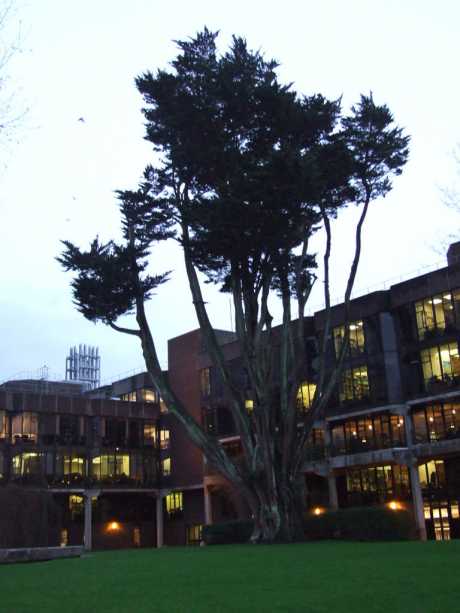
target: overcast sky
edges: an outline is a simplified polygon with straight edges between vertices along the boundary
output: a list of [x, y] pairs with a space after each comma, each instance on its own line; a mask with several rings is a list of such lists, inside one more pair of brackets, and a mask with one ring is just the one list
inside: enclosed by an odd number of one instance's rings
[[[224, 49], [232, 33], [245, 36], [250, 44], [280, 61], [280, 77], [305, 94], [320, 92], [333, 99], [342, 96], [344, 109], [359, 99], [359, 93], [373, 91], [375, 102], [388, 104], [398, 122], [412, 136], [410, 160], [402, 177], [395, 179], [393, 192], [384, 200], [373, 203], [366, 225], [362, 259], [356, 285], [358, 291], [381, 288], [384, 282], [442, 262], [444, 245], [458, 229], [457, 215], [442, 207], [439, 186], [450, 184], [456, 175], [451, 153], [460, 136], [460, 81], [458, 77], [460, 4], [457, 0], [360, 1], [356, 0], [213, 1], [101, 0], [31, 0], [18, 6], [17, 15], [21, 20], [22, 50], [7, 67], [17, 96], [30, 110], [18, 134], [19, 144], [1, 142], [2, 164], [0, 187], [0, 380], [33, 373], [46, 364], [53, 376], [63, 377], [68, 347], [81, 343], [99, 346], [102, 357], [103, 381], [143, 367], [138, 340], [84, 320], [72, 305], [68, 276], [54, 260], [63, 238], [85, 246], [97, 233], [104, 239], [118, 235], [118, 217], [113, 195], [114, 189], [135, 188], [144, 166], [153, 159], [150, 145], [143, 140], [142, 101], [133, 84], [136, 74], [166, 66], [176, 52], [173, 40], [189, 37], [204, 26], [221, 31], [219, 43]], [[174, 269], [174, 280], [161, 289], [148, 308], [164, 365], [167, 339], [197, 327], [179, 251], [165, 245], [156, 254], [156, 270]], [[334, 296], [340, 296], [349, 259], [354, 216], [352, 211], [343, 214], [334, 227]], [[229, 300], [212, 291], [207, 297], [215, 326], [230, 328]], [[311, 306], [321, 305], [320, 283]], [[16, 31], [17, 19], [10, 22], [9, 36]]]

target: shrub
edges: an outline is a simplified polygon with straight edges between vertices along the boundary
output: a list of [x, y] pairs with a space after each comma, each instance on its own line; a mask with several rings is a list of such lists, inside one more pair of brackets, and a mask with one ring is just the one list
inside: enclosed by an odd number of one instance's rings
[[392, 540], [407, 540], [415, 537], [415, 529], [412, 514], [403, 510], [394, 511], [382, 506], [376, 507], [357, 507], [327, 512], [321, 515], [307, 517], [304, 524], [306, 537], [311, 540], [328, 539], [337, 539], [367, 541]]
[[334, 538], [353, 540], [400, 540], [414, 537], [414, 529], [412, 515], [406, 511], [393, 511], [385, 507], [357, 507], [326, 513], [322, 515], [307, 518], [305, 525], [306, 536], [311, 539]]
[[244, 543], [248, 541], [252, 533], [254, 525], [253, 520], [237, 520], [228, 522], [203, 526], [202, 539], [207, 545], [220, 544]]
[[60, 511], [49, 492], [32, 490], [14, 485], [10, 485], [0, 488], [0, 548], [14, 548], [27, 547], [54, 546], [59, 544], [60, 528]]

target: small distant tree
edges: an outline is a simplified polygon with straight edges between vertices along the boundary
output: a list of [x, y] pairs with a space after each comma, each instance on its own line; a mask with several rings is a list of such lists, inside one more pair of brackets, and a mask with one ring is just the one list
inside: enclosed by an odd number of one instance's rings
[[[326, 345], [330, 332], [330, 308], [329, 263], [332, 239], [331, 221], [345, 206], [354, 204], [362, 210], [353, 236], [354, 254], [344, 298], [346, 318], [360, 257], [363, 225], [371, 202], [391, 190], [391, 176], [400, 174], [408, 156], [408, 138], [394, 123], [388, 107], [376, 105], [371, 95], [365, 96], [344, 116], [339, 101], [328, 100], [321, 95], [300, 96], [288, 85], [280, 84], [276, 73], [277, 63], [249, 49], [243, 38], [235, 37], [228, 51], [219, 57], [216, 48], [216, 34], [205, 29], [191, 40], [178, 42], [179, 52], [170, 69], [140, 75], [135, 82], [145, 101], [146, 138], [161, 156], [161, 163], [147, 168], [137, 191], [118, 191], [124, 241], [103, 243], [96, 238], [86, 252], [68, 241], [59, 260], [65, 269], [75, 273], [72, 284], [76, 306], [90, 321], [101, 321], [118, 331], [139, 338], [150, 378], [169, 408], [207, 458], [246, 500], [256, 522], [252, 541], [293, 540], [299, 535], [303, 505], [303, 473], [308, 437], [314, 421], [320, 418], [339, 381], [347, 347], [348, 329], [333, 372], [326, 369]], [[205, 432], [172, 390], [161, 368], [144, 304], [171, 273], [152, 275], [146, 271], [153, 245], [167, 239], [177, 240], [182, 247], [194, 308], [210, 356], [228, 392], [230, 407], [244, 455], [235, 463], [216, 438]], [[324, 269], [325, 327], [319, 343], [315, 394], [310, 411], [298, 411], [296, 396], [307, 365], [304, 312], [315, 278], [315, 259], [308, 248], [312, 235], [321, 230], [325, 234]], [[209, 318], [198, 272], [232, 296], [241, 357], [253, 396], [253, 410], [247, 412], [245, 393], [231, 375]], [[273, 330], [268, 298], [275, 292], [280, 297], [283, 313], [281, 326]], [[135, 314], [136, 327], [122, 327], [118, 319], [129, 313]]]

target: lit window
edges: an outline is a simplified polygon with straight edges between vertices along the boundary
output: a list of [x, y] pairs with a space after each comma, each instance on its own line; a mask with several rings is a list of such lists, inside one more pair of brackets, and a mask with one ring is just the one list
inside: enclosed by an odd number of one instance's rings
[[84, 475], [85, 463], [85, 459], [82, 457], [63, 455], [63, 475]]
[[163, 399], [160, 397], [159, 403], [160, 405], [160, 413], [167, 413], [168, 411], [168, 409]]
[[81, 517], [84, 511], [84, 501], [83, 497], [76, 495], [69, 495], [69, 510], [73, 521], [76, 517]]
[[163, 430], [160, 430], [160, 447], [161, 449], [165, 449], [169, 448], [170, 440], [170, 431], [165, 429], [161, 429]]
[[339, 393], [340, 402], [346, 401], [363, 399], [369, 396], [369, 385], [367, 367], [363, 366], [358, 368], [345, 370], [342, 377], [342, 382]]
[[245, 402], [245, 408], [248, 413], [252, 413], [254, 408], [254, 401], [251, 399], [246, 399]]
[[145, 423], [143, 428], [144, 434], [144, 444], [150, 446], [155, 444], [156, 436], [156, 429], [153, 423]]
[[177, 513], [183, 511], [183, 494], [180, 490], [175, 492], [172, 492], [165, 497], [166, 510], [169, 515]]
[[171, 472], [171, 458], [167, 457], [169, 458], [164, 458], [161, 462], [161, 467], [163, 476], [170, 476]]
[[137, 402], [136, 391], [133, 391], [125, 394], [123, 394], [121, 396], [121, 400], [126, 401], [133, 402]]
[[153, 402], [151, 403], [157, 402], [157, 396], [155, 390], [151, 389], [143, 388], [145, 389], [140, 390], [141, 394], [141, 397], [144, 402]]
[[[351, 355], [357, 355], [363, 353], [365, 349], [365, 341], [363, 321], [359, 321], [351, 322], [348, 326], [349, 332], [348, 347]], [[336, 356], [338, 358], [345, 336], [345, 326], [343, 325], [333, 329], [334, 344]]]
[[13, 441], [18, 442], [37, 442], [38, 426], [38, 417], [36, 413], [25, 412], [13, 416], [12, 423], [12, 433]]
[[421, 358], [424, 382], [427, 385], [437, 381], [443, 381], [450, 382], [460, 375], [460, 357], [457, 343], [451, 343], [433, 347], [421, 351]]
[[201, 543], [202, 537], [202, 525], [192, 525], [187, 527], [187, 544], [192, 545], [196, 545]]
[[460, 294], [458, 290], [453, 293], [447, 292], [416, 302], [415, 307], [416, 319], [418, 335], [421, 340], [428, 337], [435, 331], [443, 331], [450, 326], [455, 325], [455, 312], [458, 308]]
[[210, 368], [205, 368], [200, 371], [200, 388], [202, 397], [206, 397], [210, 396], [211, 392], [210, 375]]
[[95, 479], [111, 479], [117, 477], [127, 477], [130, 473], [130, 459], [129, 454], [115, 454], [111, 455], [105, 455], [97, 456], [92, 459], [92, 474]]
[[34, 452], [26, 453], [16, 454], [13, 458], [12, 469], [13, 475], [17, 477], [21, 476], [30, 475], [38, 475], [41, 471], [41, 462], [42, 454]]
[[0, 439], [7, 438], [8, 434], [7, 430], [7, 426], [6, 411], [2, 410], [0, 410]]
[[298, 389], [297, 396], [297, 408], [304, 411], [310, 409], [315, 394], [316, 388], [316, 384], [306, 382], [302, 382]]

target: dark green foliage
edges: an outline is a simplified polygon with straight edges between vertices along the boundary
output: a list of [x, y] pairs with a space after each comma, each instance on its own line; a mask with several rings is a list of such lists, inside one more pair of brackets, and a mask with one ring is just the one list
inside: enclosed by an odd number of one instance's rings
[[309, 540], [334, 539], [368, 541], [407, 540], [415, 537], [413, 516], [409, 512], [401, 510], [395, 511], [379, 506], [377, 507], [357, 507], [327, 512], [318, 516], [308, 516], [305, 521], [305, 536]]
[[49, 493], [42, 491], [33, 490], [13, 485], [9, 485], [0, 488], [0, 548], [11, 548], [53, 546], [59, 545], [60, 539], [60, 515], [59, 508]]
[[237, 520], [228, 522], [203, 526], [202, 539], [208, 545], [217, 545], [226, 544], [245, 543], [249, 541], [254, 527], [254, 522], [251, 520]]

